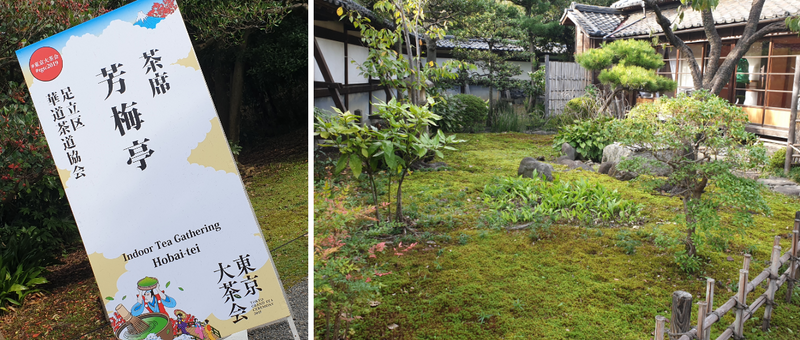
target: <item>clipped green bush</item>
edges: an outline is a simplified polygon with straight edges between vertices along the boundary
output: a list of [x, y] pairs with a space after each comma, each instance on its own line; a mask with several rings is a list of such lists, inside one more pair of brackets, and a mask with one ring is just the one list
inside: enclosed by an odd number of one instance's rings
[[582, 96], [574, 98], [567, 102], [563, 114], [569, 115], [578, 119], [585, 119], [593, 116], [596, 111], [598, 110], [595, 99], [587, 96]]
[[784, 147], [778, 150], [770, 156], [769, 161], [768, 163], [771, 168], [779, 169], [783, 169], [785, 164], [786, 148]]
[[481, 130], [486, 121], [488, 113], [488, 106], [484, 101], [475, 95], [465, 94], [459, 94], [444, 98], [444, 102], [439, 103], [432, 108], [433, 112], [443, 118], [439, 121], [439, 125], [444, 131], [451, 132], [475, 132]]
[[573, 146], [578, 154], [585, 159], [590, 159], [596, 162], [601, 161], [603, 149], [608, 145], [612, 143], [610, 136], [605, 130], [605, 124], [613, 119], [605, 116], [599, 118], [582, 120], [566, 126], [560, 129], [553, 141], [553, 147], [560, 152], [563, 143], [568, 143]]

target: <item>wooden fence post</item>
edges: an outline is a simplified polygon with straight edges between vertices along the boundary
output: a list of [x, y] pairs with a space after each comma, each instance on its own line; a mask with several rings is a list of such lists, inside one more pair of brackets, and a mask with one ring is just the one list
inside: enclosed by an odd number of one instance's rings
[[692, 301], [692, 296], [690, 293], [683, 291], [675, 291], [672, 295], [672, 306], [671, 308], [672, 312], [670, 324], [669, 340], [676, 340], [682, 336], [685, 332], [689, 331], [691, 327], [690, 323], [691, 319]]
[[[795, 267], [797, 262], [798, 246], [798, 239], [800, 236], [800, 231], [796, 229], [793, 231], [791, 248], [790, 267], [790, 272], [787, 280], [787, 284], [786, 302], [790, 304], [795, 283], [797, 271]], [[797, 219], [795, 223], [797, 224]]]
[[[713, 306], [714, 294], [714, 288], [715, 280], [711, 278], [707, 278], [706, 297], [706, 312], [703, 318], [707, 317], [714, 310]], [[698, 338], [702, 340], [706, 340], [710, 339], [710, 326], [709, 329], [701, 334], [698, 328], [698, 334]]]
[[[743, 339], [744, 308], [746, 305], [746, 293], [748, 277], [748, 270], [740, 269], [739, 281], [737, 297], [736, 316], [734, 324], [734, 339]], [[749, 254], [746, 254], [745, 258], [745, 262], [746, 266], [749, 266]]]
[[656, 326], [654, 334], [654, 340], [664, 340], [666, 318], [660, 315], [656, 315], [655, 318], [656, 322]]
[[550, 101], [552, 96], [550, 92], [552, 84], [550, 77], [551, 73], [551, 66], [549, 56], [549, 54], [546, 54], [544, 63], [545, 65], [545, 98], [544, 108], [545, 112], [544, 117], [549, 118], [551, 114], [552, 107]]
[[[790, 118], [785, 159], [784, 168], [784, 174], [788, 175], [791, 167], [793, 150], [792, 147], [795, 142], [796, 136], [796, 131], [798, 104], [798, 96], [800, 93], [800, 68], [796, 68], [795, 72], [792, 95], [790, 105]], [[800, 63], [800, 55], [796, 59], [796, 63]]]
[[[773, 247], [771, 259], [771, 264], [769, 270], [769, 281], [765, 306], [765, 312], [762, 324], [762, 331], [768, 331], [775, 300], [774, 298], [777, 288], [778, 274], [781, 251], [781, 247], [777, 245]], [[779, 242], [779, 235], [776, 239], [776, 242]]]
[[705, 330], [704, 332], [705, 324], [705, 320], [707, 312], [707, 304], [704, 300], [698, 303], [698, 316], [697, 327], [696, 325], [697, 330], [696, 334], [698, 339], [704, 339]]

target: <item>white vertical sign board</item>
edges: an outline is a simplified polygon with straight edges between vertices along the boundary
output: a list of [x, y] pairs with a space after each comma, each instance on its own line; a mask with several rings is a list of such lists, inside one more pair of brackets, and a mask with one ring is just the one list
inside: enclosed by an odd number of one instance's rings
[[17, 51], [17, 55], [88, 254], [107, 312], [119, 340], [214, 339], [267, 323], [290, 317], [283, 289], [234, 162], [175, 0], [141, 0]]

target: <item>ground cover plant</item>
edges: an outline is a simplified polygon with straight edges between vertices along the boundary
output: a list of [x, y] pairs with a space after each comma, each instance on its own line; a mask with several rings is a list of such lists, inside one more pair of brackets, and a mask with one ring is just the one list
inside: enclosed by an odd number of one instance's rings
[[[753, 212], [754, 226], [731, 231], [732, 237], [699, 251], [698, 271], [689, 275], [674, 262], [672, 251], [686, 232], [675, 218], [684, 208], [679, 199], [657, 194], [647, 185], [648, 178], [624, 183], [608, 176], [556, 166], [555, 181], [538, 186], [539, 181], [517, 179], [515, 175], [520, 160], [527, 156], [542, 156], [552, 161], [558, 154], [551, 147], [553, 137], [515, 133], [457, 135], [468, 142], [457, 145], [459, 150], [443, 152], [448, 166], [437, 171], [415, 171], [409, 174], [404, 192], [405, 212], [414, 230], [388, 227], [377, 229], [367, 220], [357, 226], [363, 250], [350, 256], [363, 262], [358, 267], [370, 269], [370, 284], [380, 287], [352, 300], [354, 313], [345, 315], [351, 321], [341, 323], [340, 333], [351, 339], [459, 339], [498, 338], [593, 339], [604, 337], [619, 339], [644, 339], [652, 336], [655, 315], [670, 316], [671, 292], [684, 289], [698, 299], [704, 297], [706, 276], [717, 280], [717, 302], [733, 295], [744, 252], [752, 254], [751, 273], [761, 272], [768, 260], [774, 236], [789, 233], [795, 211], [800, 210], [798, 199], [760, 189], [773, 215]], [[567, 184], [580, 190], [641, 207], [638, 217], [625, 224], [609, 224], [596, 217], [586, 219], [552, 218], [546, 214], [494, 223], [490, 220], [500, 196], [511, 209], [540, 204], [541, 195], [549, 195], [544, 188], [567, 188]], [[800, 330], [800, 294], [795, 294], [792, 304], [778, 302], [769, 333], [760, 332], [760, 319], [745, 324], [748, 339], [794, 339]], [[349, 188], [344, 200], [349, 210], [372, 209], [363, 188], [345, 171], [342, 176], [316, 177], [317, 191]], [[734, 318], [729, 314], [712, 327], [715, 338]], [[731, 223], [733, 216], [727, 209], [719, 212], [721, 223]], [[324, 322], [316, 314], [315, 333], [324, 332]], [[317, 228], [316, 240], [330, 236]], [[380, 243], [385, 251], [368, 251]], [[781, 246], [788, 250], [788, 239], [782, 239]], [[513, 228], [530, 222], [526, 229]], [[765, 290], [757, 287], [756, 296]], [[786, 294], [783, 287], [777, 295]]]

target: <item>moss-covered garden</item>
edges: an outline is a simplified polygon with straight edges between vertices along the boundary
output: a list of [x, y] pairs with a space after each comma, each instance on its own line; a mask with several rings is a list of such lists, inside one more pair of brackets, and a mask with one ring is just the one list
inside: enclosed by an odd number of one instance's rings
[[[781, 246], [787, 250], [795, 211], [800, 210], [800, 200], [761, 189], [772, 215], [755, 214], [756, 226], [699, 247], [700, 267], [690, 275], [675, 262], [674, 253], [683, 246], [675, 241], [686, 233], [678, 218], [683, 210], [681, 200], [647, 190], [645, 177], [627, 183], [595, 172], [571, 170], [557, 164], [554, 183], [515, 178], [521, 158], [543, 156], [550, 162], [558, 155], [552, 146], [552, 136], [511, 133], [457, 135], [467, 142], [455, 145], [458, 151], [445, 151], [442, 160], [448, 165], [435, 171], [415, 171], [407, 175], [403, 184], [404, 221], [375, 225], [371, 190], [364, 180], [355, 180], [349, 170], [334, 176], [335, 161], [319, 156], [315, 164], [315, 332], [321, 339], [334, 333], [354, 339], [526, 339], [533, 338], [556, 339], [651, 339], [656, 315], [670, 316], [671, 292], [681, 289], [692, 294], [697, 302], [704, 297], [707, 276], [716, 280], [716, 305], [732, 297], [745, 252], [752, 254], [751, 274], [764, 270], [775, 235], [784, 235]], [[503, 208], [510, 212], [525, 210], [527, 202], [519, 197], [531, 197], [541, 204], [557, 185], [561, 191], [579, 190], [578, 182], [601, 188], [590, 192], [605, 199], [617, 195], [622, 203], [637, 207], [635, 214], [617, 214], [610, 220], [601, 219], [598, 206], [584, 214], [555, 217], [498, 215], [497, 185], [504, 182], [519, 182], [514, 189], [521, 193]], [[800, 333], [800, 293], [795, 293], [791, 305], [778, 300], [769, 333], [760, 331], [762, 310], [744, 326], [748, 339], [796, 339]], [[381, 203], [395, 194], [397, 175], [391, 188], [386, 172], [376, 174]], [[731, 312], [713, 327], [713, 339], [734, 320]], [[729, 223], [733, 215], [722, 210], [722, 223]], [[390, 205], [383, 204], [381, 216], [388, 216]], [[764, 284], [755, 290], [756, 297], [766, 289]], [[785, 287], [778, 290], [778, 297], [785, 295]]]

